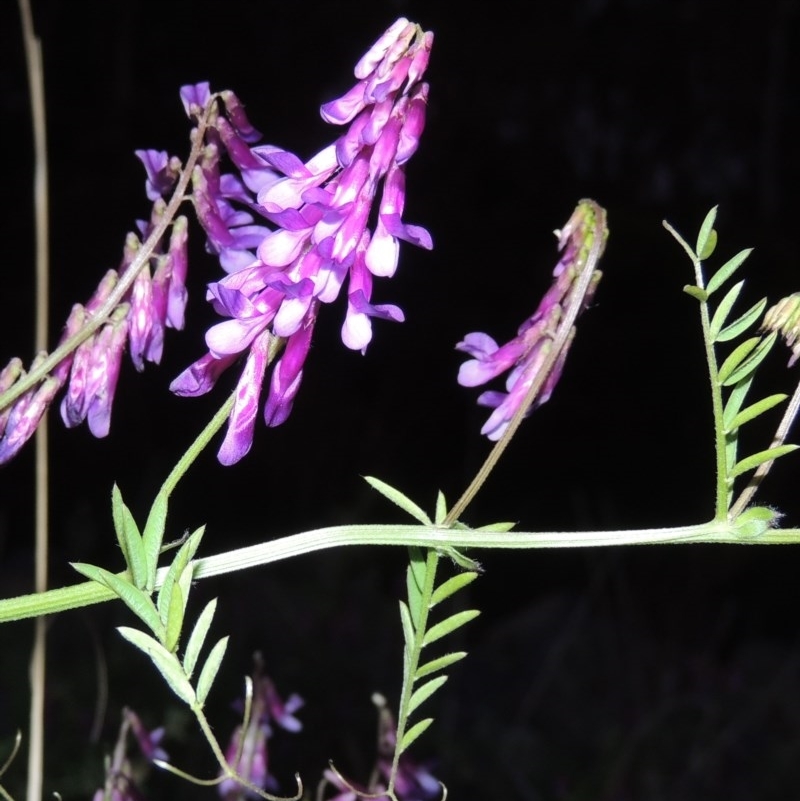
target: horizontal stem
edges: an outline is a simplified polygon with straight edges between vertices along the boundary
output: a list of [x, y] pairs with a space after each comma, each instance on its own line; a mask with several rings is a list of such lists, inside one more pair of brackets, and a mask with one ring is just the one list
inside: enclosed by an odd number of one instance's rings
[[[800, 529], [770, 529], [755, 537], [743, 537], [732, 524], [724, 521], [712, 521], [704, 524], [678, 527], [609, 531], [559, 532], [499, 532], [442, 528], [414, 525], [366, 525], [329, 527], [305, 532], [195, 560], [193, 578], [198, 579], [221, 575], [335, 547], [374, 545], [432, 548], [539, 549], [592, 547], [628, 545], [699, 543], [736, 544], [800, 544]], [[0, 623], [51, 614], [110, 600], [114, 595], [105, 587], [92, 581], [75, 585], [0, 601]], [[158, 571], [156, 587], [160, 587], [167, 572], [166, 566]]]

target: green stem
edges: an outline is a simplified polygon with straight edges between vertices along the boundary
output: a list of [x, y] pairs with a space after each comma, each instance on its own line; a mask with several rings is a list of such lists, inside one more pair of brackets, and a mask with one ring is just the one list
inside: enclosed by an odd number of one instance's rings
[[423, 641], [428, 629], [427, 625], [440, 555], [435, 549], [431, 548], [426, 553], [425, 583], [421, 593], [419, 619], [415, 623], [416, 628], [413, 647], [404, 666], [403, 684], [397, 719], [396, 742], [388, 786], [386, 794], [393, 799], [397, 799], [394, 789], [400, 757], [403, 752], [402, 743], [407, 727], [409, 715], [409, 706], [414, 688], [414, 681], [423, 647]]
[[172, 470], [164, 482], [160, 491], [168, 499], [178, 483], [208, 444], [212, 438], [222, 427], [229, 416], [235, 401], [235, 391], [229, 397], [189, 447]]
[[[338, 526], [312, 530], [224, 553], [195, 560], [193, 578], [200, 579], [229, 573], [335, 547], [375, 545], [432, 548], [540, 549], [593, 547], [627, 545], [698, 543], [739, 544], [800, 544], [800, 529], [768, 529], [756, 536], [743, 537], [735, 523], [714, 520], [707, 523], [689, 526], [617, 531], [553, 532], [496, 532], [413, 525], [372, 525]], [[0, 601], [0, 623], [55, 613], [106, 601], [116, 597], [106, 588], [92, 581], [80, 584]], [[162, 586], [168, 568], [160, 568], [156, 581], [156, 588]]]
[[[728, 469], [727, 446], [723, 415], [724, 406], [719, 378], [718, 366], [710, 331], [710, 319], [707, 299], [699, 303], [702, 332], [711, 388], [712, 407], [715, 435], [716, 482], [715, 519], [721, 521], [727, 519], [730, 500], [730, 485], [728, 479]], [[704, 291], [705, 285], [701, 261], [684, 239], [668, 222], [664, 221], [663, 226], [683, 248], [691, 260], [694, 267], [696, 286]]]

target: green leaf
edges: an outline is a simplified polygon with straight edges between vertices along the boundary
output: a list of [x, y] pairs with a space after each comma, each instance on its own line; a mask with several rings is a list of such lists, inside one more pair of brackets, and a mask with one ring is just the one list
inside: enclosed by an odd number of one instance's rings
[[777, 512], [767, 507], [750, 507], [737, 517], [734, 522], [736, 534], [744, 538], [751, 538], [758, 537], [777, 525], [781, 515]]
[[733, 371], [722, 384], [728, 386], [736, 383], [749, 375], [753, 374], [758, 367], [766, 357], [777, 339], [777, 332], [773, 332], [765, 338], [761, 340], [756, 348], [751, 355], [747, 358], [737, 367]]
[[736, 464], [730, 474], [730, 478], [734, 478], [757, 467], [763, 463], [770, 461], [797, 450], [799, 446], [792, 444], [788, 444], [768, 449], [752, 455], [743, 459]]
[[469, 584], [478, 577], [478, 572], [468, 572], [455, 575], [439, 586], [433, 593], [430, 600], [429, 608], [432, 608], [442, 601]]
[[475, 529], [476, 531], [499, 532], [501, 533], [513, 530], [517, 523], [515, 522], [506, 522], [498, 522], [482, 526]]
[[[197, 551], [204, 532], [204, 526], [199, 528], [189, 536], [176, 553], [170, 566], [158, 595], [157, 606], [162, 619], [166, 623], [172, 596], [172, 587], [177, 583], [182, 585], [182, 595], [184, 603], [184, 608], [188, 600], [189, 588], [186, 582], [182, 582], [182, 577], [189, 566]], [[191, 575], [187, 579], [191, 581]]]
[[747, 311], [719, 332], [715, 340], [721, 342], [728, 341], [737, 337], [758, 321], [761, 316], [767, 304], [767, 298], [762, 299]]
[[143, 543], [138, 528], [130, 511], [124, 503], [118, 486], [114, 484], [112, 491], [112, 517], [117, 538], [126, 561], [126, 566], [136, 586], [141, 589], [145, 588], [147, 581], [147, 562]]
[[730, 289], [719, 303], [711, 320], [709, 332], [712, 341], [716, 341], [717, 337], [725, 322], [744, 285], [744, 281], [740, 281]]
[[705, 260], [711, 256], [716, 244], [716, 233], [713, 228], [717, 213], [718, 206], [714, 206], [707, 214], [701, 226], [698, 236], [695, 252], [699, 260]]
[[735, 255], [719, 268], [709, 280], [706, 289], [709, 295], [715, 291], [733, 275], [733, 274], [749, 256], [752, 252], [752, 247], [741, 251]]
[[229, 637], [225, 636], [218, 641], [212, 649], [200, 673], [197, 684], [197, 699], [200, 704], [204, 704], [219, 670], [223, 658], [228, 644]]
[[437, 497], [435, 516], [435, 522], [437, 526], [442, 524], [447, 515], [447, 506], [445, 497], [443, 493], [439, 490]]
[[409, 701], [407, 712], [409, 716], [413, 713], [416, 708], [426, 700], [447, 681], [448, 676], [439, 676], [419, 686], [413, 693]]
[[419, 679], [425, 676], [445, 668], [467, 656], [467, 652], [461, 651], [457, 652], [452, 652], [422, 665], [417, 668], [414, 678]]
[[708, 299], [708, 293], [702, 288], [695, 285], [685, 285], [683, 288], [683, 292], [689, 295], [704, 304]]
[[424, 554], [419, 548], [413, 547], [409, 549], [410, 559], [406, 574], [406, 578], [409, 610], [416, 629], [421, 618], [423, 589], [425, 583], [427, 562]]
[[467, 610], [457, 613], [449, 617], [430, 628], [424, 635], [422, 643], [423, 647], [432, 643], [475, 618], [480, 614], [479, 610]]
[[411, 616], [410, 610], [405, 602], [400, 599], [400, 612], [405, 644], [409, 650], [413, 649], [415, 640], [415, 631]]
[[737, 429], [766, 411], [784, 401], [789, 396], [784, 393], [778, 393], [767, 397], [757, 402], [752, 404], [734, 416], [730, 423], [726, 427], [726, 433], [732, 430]]
[[752, 375], [746, 379], [737, 383], [731, 391], [723, 411], [723, 421], [726, 430], [734, 430], [730, 424], [738, 413], [748, 393], [753, 381]]
[[483, 572], [479, 562], [470, 558], [452, 546], [443, 546], [436, 549], [439, 554], [446, 556], [452, 560], [456, 565], [464, 570], [477, 572], [479, 573]]
[[212, 599], [204, 608], [197, 621], [187, 643], [183, 660], [183, 666], [187, 677], [191, 678], [192, 675], [215, 613], [217, 603], [217, 599]]
[[146, 624], [160, 641], [165, 636], [165, 630], [152, 599], [146, 592], [138, 588], [127, 579], [95, 566], [83, 563], [72, 563], [73, 568], [83, 575], [92, 580], [105, 585], [121, 599], [125, 605]]
[[170, 598], [169, 608], [167, 618], [165, 622], [165, 636], [162, 642], [169, 651], [174, 653], [177, 649], [183, 625], [185, 606], [185, 602], [181, 588], [179, 583], [173, 583]]
[[168, 496], [161, 490], [156, 497], [148, 516], [142, 536], [143, 548], [146, 559], [147, 569], [147, 589], [152, 592], [154, 588], [159, 554], [164, 535], [168, 503]]
[[433, 718], [427, 718], [418, 722], [404, 733], [400, 745], [397, 750], [398, 755], [402, 754], [418, 737], [426, 731], [433, 721]]
[[394, 503], [423, 525], [432, 525], [432, 522], [422, 509], [401, 492], [382, 481], [373, 477], [364, 477], [368, 484], [385, 497]]
[[169, 686], [176, 695], [187, 704], [191, 706], [195, 703], [196, 699], [195, 693], [176, 656], [168, 651], [158, 642], [143, 632], [124, 626], [117, 629], [122, 636], [147, 655], [164, 678]]
[[745, 360], [761, 341], [759, 337], [753, 337], [741, 343], [733, 350], [725, 360], [719, 370], [718, 377], [719, 384], [724, 385], [728, 378], [741, 363]]

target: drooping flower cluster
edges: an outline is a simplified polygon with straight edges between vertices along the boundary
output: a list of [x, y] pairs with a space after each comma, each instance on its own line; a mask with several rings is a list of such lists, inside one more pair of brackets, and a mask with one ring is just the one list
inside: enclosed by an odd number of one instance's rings
[[[304, 705], [303, 699], [293, 693], [285, 702], [281, 699], [271, 680], [262, 673], [262, 659], [256, 654], [256, 664], [253, 677], [253, 693], [251, 715], [247, 727], [237, 726], [232, 735], [225, 755], [228, 762], [240, 775], [258, 787], [269, 790], [277, 790], [277, 782], [268, 770], [268, 753], [267, 742], [273, 733], [271, 723], [276, 724], [288, 732], [299, 732], [303, 725], [293, 714]], [[238, 801], [251, 795], [241, 784], [227, 777], [219, 784], [218, 791], [224, 801]]]
[[164, 735], [164, 728], [159, 728], [149, 732], [144, 726], [136, 713], [126, 708], [123, 712], [123, 717], [117, 742], [112, 757], [107, 766], [104, 787], [98, 789], [94, 794], [93, 801], [103, 801], [107, 799], [114, 801], [140, 801], [143, 797], [135, 780], [128, 751], [129, 734], [133, 735], [144, 758], [149, 762], [157, 759], [164, 761], [169, 757], [160, 745]]
[[[590, 249], [597, 236], [602, 238], [597, 254], [601, 256], [607, 234], [604, 222], [597, 219], [605, 214], [592, 201], [582, 201], [562, 230], [556, 232], [561, 256], [553, 272], [554, 281], [533, 315], [521, 325], [515, 338], [500, 347], [487, 333], [475, 332], [466, 335], [455, 347], [473, 357], [461, 365], [457, 383], [469, 387], [481, 385], [510, 370], [506, 380], [506, 392], [488, 391], [479, 396], [477, 404], [495, 409], [480, 431], [492, 441], [499, 440], [526, 399], [532, 384], [543, 368], [552, 349], [557, 330], [567, 308], [573, 303], [576, 284], [587, 264]], [[529, 404], [526, 414], [547, 401], [561, 376], [568, 350], [574, 336], [574, 326], [568, 340], [545, 379], [538, 394]], [[594, 271], [588, 289], [581, 302], [579, 313], [589, 306], [601, 275], [600, 271]]]
[[[417, 149], [424, 124], [428, 85], [422, 82], [434, 36], [404, 19], [397, 20], [356, 65], [357, 84], [342, 97], [321, 107], [324, 120], [349, 127], [344, 134], [305, 163], [292, 153], [270, 145], [252, 145], [260, 137], [247, 120], [240, 105], [225, 93], [220, 96], [226, 110], [208, 128], [206, 149], [193, 177], [193, 196], [198, 215], [208, 235], [208, 248], [217, 254], [228, 275], [209, 286], [208, 296], [217, 312], [228, 319], [212, 327], [205, 336], [209, 351], [173, 382], [171, 389], [180, 395], [199, 395], [211, 390], [222, 372], [242, 355], [247, 354], [227, 432], [219, 454], [220, 461], [230, 465], [243, 457], [251, 446], [264, 377], [276, 338], [285, 341], [285, 350], [272, 368], [264, 415], [267, 425], [278, 426], [289, 414], [302, 379], [304, 365], [320, 305], [336, 300], [347, 278], [347, 305], [341, 338], [347, 347], [364, 352], [371, 339], [371, 317], [402, 322], [404, 316], [397, 306], [371, 303], [373, 276], [393, 276], [397, 266], [400, 238], [426, 248], [433, 247], [428, 231], [402, 222], [405, 199], [404, 165]], [[212, 99], [206, 83], [181, 90], [188, 113], [196, 118]], [[220, 160], [223, 150], [236, 167], [236, 173], [221, 173]], [[377, 220], [372, 225], [373, 206], [377, 204]]]
[[[129, 347], [131, 358], [137, 370], [143, 371], [145, 361], [159, 363], [162, 355], [165, 327], [183, 329], [186, 300], [187, 242], [187, 219], [179, 216], [172, 222], [170, 237], [162, 236], [142, 267], [133, 267], [142, 245], [165, 213], [165, 203], [154, 189], [156, 180], [165, 187], [175, 182], [176, 162], [154, 151], [139, 151], [138, 155], [144, 163], [148, 174], [147, 191], [154, 203], [150, 220], [138, 222], [139, 235], [128, 233], [119, 270], [108, 270], [87, 305], [75, 304], [66, 323], [59, 345], [74, 337], [96, 316], [101, 315], [105, 320], [101, 326], [55, 366], [39, 385], [28, 390], [13, 403], [0, 410], [0, 464], [9, 462], [32, 435], [60, 389], [66, 384], [67, 389], [61, 404], [61, 418], [67, 427], [74, 427], [86, 420], [93, 435], [103, 437], [109, 433], [111, 410], [125, 346]], [[20, 360], [14, 358], [0, 374], [0, 393], [10, 389], [27, 375]], [[131, 269], [138, 270], [131, 286], [114, 302], [110, 299]], [[48, 354], [38, 354], [31, 367], [31, 372], [43, 364]], [[160, 169], [153, 166], [160, 159]]]
[[[322, 797], [322, 791], [329, 785], [337, 790], [336, 794], [329, 797], [326, 801], [358, 801], [363, 797], [377, 797], [388, 789], [391, 779], [391, 773], [397, 739], [397, 730], [395, 720], [383, 696], [377, 693], [373, 695], [373, 701], [378, 709], [378, 732], [377, 757], [370, 784], [366, 786], [351, 784], [335, 771], [331, 769], [324, 770], [322, 785], [317, 797]], [[442, 785], [425, 766], [418, 764], [409, 757], [407, 753], [403, 753], [399, 759], [393, 787], [395, 797], [400, 801], [431, 801], [442, 796]]]

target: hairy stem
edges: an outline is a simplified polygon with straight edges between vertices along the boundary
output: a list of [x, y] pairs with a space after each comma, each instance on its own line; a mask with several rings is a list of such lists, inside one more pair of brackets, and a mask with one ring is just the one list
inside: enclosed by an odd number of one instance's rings
[[[800, 544], [800, 529], [767, 529], [755, 536], [744, 537], [733, 522], [713, 520], [707, 523], [680, 527], [611, 531], [560, 532], [498, 532], [417, 525], [372, 525], [338, 526], [312, 530], [224, 553], [195, 560], [193, 574], [195, 580], [229, 573], [335, 547], [377, 545], [442, 549], [447, 546], [460, 548], [515, 549], [570, 548], [627, 545], [701, 543], [734, 544]], [[0, 623], [64, 611], [110, 600], [116, 596], [105, 587], [93, 582], [85, 582], [80, 584], [0, 601]], [[168, 568], [160, 568], [156, 580], [156, 588], [162, 586]]]

